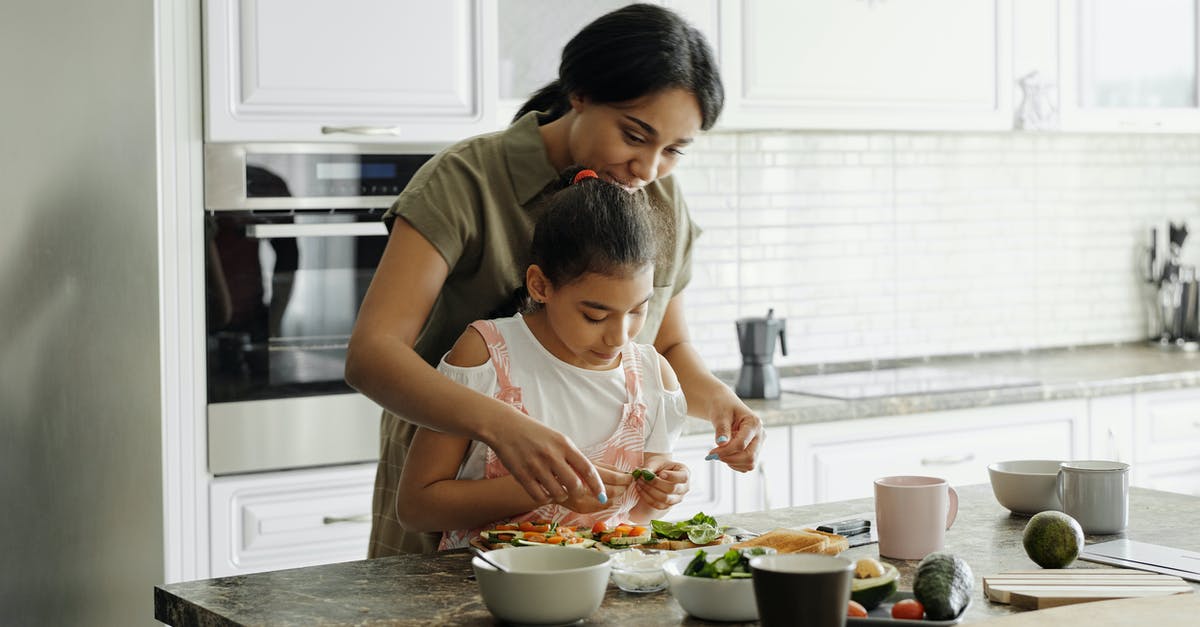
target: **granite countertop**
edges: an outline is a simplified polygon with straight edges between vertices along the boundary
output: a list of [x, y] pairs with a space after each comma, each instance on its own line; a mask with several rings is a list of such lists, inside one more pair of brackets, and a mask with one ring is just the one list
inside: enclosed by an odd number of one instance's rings
[[[333, 625], [491, 625], [494, 621], [484, 605], [471, 575], [470, 556], [463, 550], [439, 554], [401, 556], [157, 586], [154, 591], [156, 620], [175, 626], [312, 624]], [[964, 624], [1015, 613], [1009, 606], [990, 603], [983, 597], [982, 576], [1006, 571], [1036, 568], [1021, 547], [1021, 532], [1028, 519], [1011, 514], [996, 503], [987, 484], [959, 487], [960, 509], [955, 525], [947, 532], [946, 549], [967, 561], [975, 574], [975, 586]], [[1200, 537], [1195, 532], [1194, 521], [1200, 520], [1200, 497], [1135, 488], [1130, 491], [1130, 522], [1128, 532], [1114, 536], [1088, 536], [1088, 543], [1122, 537], [1195, 551], [1200, 550]], [[606, 625], [645, 625], [714, 624], [689, 618], [668, 593], [628, 594], [610, 585], [602, 606], [583, 624]], [[725, 516], [721, 522], [756, 530], [838, 519], [874, 510], [871, 498]], [[901, 569], [900, 589], [911, 589], [916, 562], [884, 559]], [[851, 559], [878, 555], [877, 544], [855, 547], [842, 554]], [[1079, 561], [1073, 568], [1109, 568], [1102, 565]]]
[[[769, 426], [792, 425], [889, 416], [1019, 403], [1071, 399], [1193, 387], [1200, 387], [1200, 353], [1164, 349], [1148, 342], [1007, 353], [897, 360], [884, 363], [841, 364], [822, 368], [808, 366], [779, 368], [781, 377], [914, 366], [933, 367], [968, 374], [1020, 377], [1037, 381], [1034, 385], [845, 400], [786, 393], [776, 400], [747, 399], [746, 403]], [[704, 420], [687, 421], [686, 434], [712, 431]], [[731, 385], [736, 378], [737, 372], [721, 372], [717, 375]]]

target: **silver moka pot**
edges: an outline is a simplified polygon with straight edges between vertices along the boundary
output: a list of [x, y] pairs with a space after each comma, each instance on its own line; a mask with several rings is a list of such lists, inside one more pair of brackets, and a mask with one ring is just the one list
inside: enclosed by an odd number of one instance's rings
[[742, 364], [736, 384], [735, 391], [739, 397], [772, 399], [780, 397], [779, 373], [772, 362], [775, 348], [775, 341], [778, 336], [782, 354], [786, 356], [785, 319], [773, 317], [773, 309], [769, 309], [766, 317], [750, 317], [738, 319], [736, 323], [739, 344], [742, 357]]

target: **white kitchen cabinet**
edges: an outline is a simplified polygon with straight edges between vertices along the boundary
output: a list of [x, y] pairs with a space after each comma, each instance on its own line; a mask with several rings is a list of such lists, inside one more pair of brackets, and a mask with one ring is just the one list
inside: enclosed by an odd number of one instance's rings
[[789, 426], [767, 427], [765, 439], [759, 454], [759, 467], [754, 471], [743, 473], [736, 472], [719, 460], [708, 461], [703, 458], [714, 445], [714, 435], [710, 432], [695, 434], [680, 438], [673, 457], [687, 465], [691, 474], [691, 486], [682, 503], [671, 509], [667, 516], [671, 521], [688, 518], [701, 511], [712, 516], [790, 506], [790, 456]]
[[1134, 418], [1135, 411], [1133, 395], [1125, 395], [1097, 397], [1088, 399], [1090, 423], [1090, 444], [1088, 458], [1098, 460], [1115, 460], [1129, 463], [1133, 462]]
[[792, 427], [793, 506], [873, 496], [873, 481], [882, 476], [910, 474], [942, 477], [953, 485], [989, 482], [986, 467], [992, 462], [1010, 459], [1071, 459], [1083, 454], [1087, 447], [1088, 407], [1084, 400], [1009, 405], [797, 426]]
[[1138, 486], [1200, 495], [1200, 388], [1163, 391], [1133, 394], [1134, 416], [1132, 483]]
[[206, 0], [204, 12], [206, 141], [375, 141], [444, 144], [495, 128], [495, 7], [489, 0], [353, 0]]
[[667, 515], [669, 520], [679, 520], [689, 518], [699, 512], [714, 516], [732, 513], [735, 505], [734, 490], [734, 472], [719, 461], [707, 461], [703, 459], [714, 446], [714, 437], [710, 432], [682, 436], [677, 443], [672, 457], [688, 466], [690, 473], [690, 489], [682, 502], [671, 509]]
[[1107, 0], [1103, 2], [1061, 0], [1059, 6], [1060, 126], [1065, 130], [1133, 132], [1200, 132], [1200, 44], [1197, 0]]
[[[601, 0], [573, 4], [565, 11], [562, 3], [551, 0], [497, 0], [498, 43], [497, 66], [499, 102], [497, 106], [497, 125], [506, 126], [530, 95], [556, 78], [563, 48], [582, 28], [599, 16], [629, 4], [631, 0]], [[650, 0], [654, 4], [663, 5], [679, 13], [705, 35], [715, 50], [718, 45], [718, 0]]]
[[215, 478], [210, 487], [211, 576], [216, 577], [298, 567], [367, 558], [376, 463], [344, 467]]
[[825, 0], [729, 0], [720, 4], [721, 66], [728, 102], [719, 127], [725, 129], [970, 129], [1003, 130], [1012, 126], [1011, 0], [909, 0], [904, 2]]

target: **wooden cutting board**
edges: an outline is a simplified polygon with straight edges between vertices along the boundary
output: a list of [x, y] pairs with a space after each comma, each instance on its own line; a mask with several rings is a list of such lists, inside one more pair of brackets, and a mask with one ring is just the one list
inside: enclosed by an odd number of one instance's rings
[[1121, 599], [1065, 606], [1040, 611], [1024, 612], [1007, 616], [988, 619], [977, 623], [972, 623], [971, 627], [1121, 627], [1142, 626], [1165, 627], [1195, 627], [1200, 610], [1200, 594], [1159, 597]]
[[1100, 600], [1180, 594], [1193, 592], [1190, 584], [1178, 577], [1129, 569], [1047, 569], [1014, 571], [983, 577], [985, 596], [991, 601], [1025, 609], [1039, 609]]

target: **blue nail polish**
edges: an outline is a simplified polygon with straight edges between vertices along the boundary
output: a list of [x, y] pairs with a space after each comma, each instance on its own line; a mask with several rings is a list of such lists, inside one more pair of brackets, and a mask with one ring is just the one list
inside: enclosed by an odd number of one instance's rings
[[729, 437], [727, 436], [722, 435], [716, 439], [717, 444], [722, 444], [728, 441], [729, 441]]
[[715, 460], [719, 458], [719, 455], [715, 453], [707, 455], [704, 459], [707, 461], [710, 461]]
[[608, 499], [607, 495], [604, 493], [600, 493], [598, 496], [598, 501], [602, 504], [603, 504], [607, 503]]

